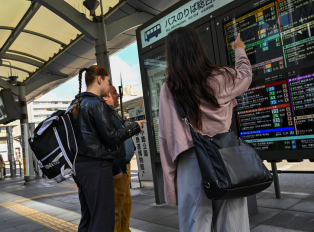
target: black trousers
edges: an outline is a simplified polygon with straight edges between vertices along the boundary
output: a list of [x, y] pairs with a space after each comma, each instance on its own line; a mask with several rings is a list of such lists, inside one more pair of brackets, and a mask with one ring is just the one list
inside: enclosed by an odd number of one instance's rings
[[114, 232], [115, 217], [114, 214], [115, 210], [113, 177], [112, 172], [112, 168], [113, 160], [102, 160], [95, 162], [90, 162], [76, 163], [76, 175], [75, 180], [79, 189], [79, 201], [80, 199], [82, 217], [79, 226], [78, 232]]

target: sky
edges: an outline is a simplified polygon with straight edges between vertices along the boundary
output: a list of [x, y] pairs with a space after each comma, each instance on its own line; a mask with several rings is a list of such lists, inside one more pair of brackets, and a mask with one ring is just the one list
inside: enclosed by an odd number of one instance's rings
[[[138, 52], [137, 47], [137, 43], [133, 43], [133, 44], [122, 50], [110, 57], [110, 61], [112, 77], [112, 81], [113, 85], [117, 88], [120, 84], [120, 72], [122, 76], [123, 87], [130, 84], [134, 85], [138, 85], [139, 90], [142, 91], [141, 79], [139, 63]], [[78, 93], [79, 89], [78, 76], [75, 77], [56, 88], [45, 95], [41, 97], [41, 99], [58, 98], [63, 98], [67, 97], [74, 98]], [[84, 75], [83, 73], [82, 84], [82, 92], [86, 91], [86, 87], [84, 79]]]

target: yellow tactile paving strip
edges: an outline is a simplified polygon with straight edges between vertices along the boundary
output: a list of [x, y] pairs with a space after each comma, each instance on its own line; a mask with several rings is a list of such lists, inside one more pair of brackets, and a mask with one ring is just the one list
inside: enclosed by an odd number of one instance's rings
[[0, 204], [0, 206], [4, 207], [13, 211], [19, 214], [50, 229], [56, 231], [67, 231], [71, 232], [78, 231], [78, 227], [77, 225], [58, 218], [54, 217], [42, 212], [20, 204], [19, 203], [30, 200], [35, 199], [46, 197], [61, 195], [78, 192], [76, 191], [71, 191], [69, 192], [58, 193], [52, 194], [44, 195], [28, 198], [23, 199], [11, 202]]
[[60, 187], [70, 188], [77, 189], [78, 189], [77, 185], [75, 184], [72, 184], [68, 185], [61, 185]]

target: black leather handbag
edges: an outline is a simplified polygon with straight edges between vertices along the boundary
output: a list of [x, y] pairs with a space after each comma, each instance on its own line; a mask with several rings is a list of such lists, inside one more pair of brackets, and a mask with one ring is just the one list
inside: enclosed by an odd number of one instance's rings
[[213, 137], [206, 136], [194, 131], [185, 108], [180, 102], [175, 99], [177, 108], [182, 118], [189, 127], [194, 142], [194, 146], [200, 169], [202, 177], [204, 190], [207, 197], [212, 200], [221, 200], [245, 197], [259, 193], [269, 187], [273, 181], [273, 176], [265, 166], [254, 148], [240, 138], [233, 132], [229, 132], [218, 134]]

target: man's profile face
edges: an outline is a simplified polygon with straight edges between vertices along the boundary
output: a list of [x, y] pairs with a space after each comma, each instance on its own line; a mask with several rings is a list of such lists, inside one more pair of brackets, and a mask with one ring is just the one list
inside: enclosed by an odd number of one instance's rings
[[103, 97], [103, 98], [106, 102], [107, 104], [113, 106], [114, 104], [113, 99], [110, 93], [110, 91], [107, 97]]
[[[114, 86], [110, 86], [110, 90], [109, 91], [113, 102], [112, 106], [114, 107], [112, 108], [117, 108], [119, 105], [119, 99], [120, 95], [119, 94]], [[107, 104], [109, 105], [108, 101]]]

